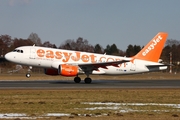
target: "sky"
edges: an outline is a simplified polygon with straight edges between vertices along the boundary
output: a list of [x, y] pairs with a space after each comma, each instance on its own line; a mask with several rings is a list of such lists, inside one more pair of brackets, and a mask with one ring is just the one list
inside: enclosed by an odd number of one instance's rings
[[0, 0], [0, 35], [9, 35], [13, 38], [20, 38], [27, 39], [31, 33], [36, 33], [41, 39], [42, 43], [49, 41], [54, 44], [58, 47], [68, 39], [75, 40], [80, 37], [89, 41], [89, 44], [93, 45], [100, 44], [104, 49], [108, 45], [116, 44], [117, 47], [121, 50], [126, 50], [128, 45], [138, 45], [143, 46], [147, 44], [158, 32], [168, 32], [168, 39], [173, 39], [180, 40], [180, 0]]

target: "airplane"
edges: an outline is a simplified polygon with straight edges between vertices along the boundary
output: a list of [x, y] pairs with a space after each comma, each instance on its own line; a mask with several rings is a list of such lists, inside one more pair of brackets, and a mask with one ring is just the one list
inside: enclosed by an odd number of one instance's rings
[[[134, 56], [130, 57], [115, 56], [111, 55], [91, 53], [89, 52], [84, 52], [69, 50], [60, 49], [44, 47], [36, 46], [35, 45], [31, 46], [22, 46], [17, 48], [10, 52], [5, 55], [5, 59], [11, 62], [13, 62], [22, 65], [28, 65], [31, 70], [33, 66], [40, 67], [44, 68], [44, 73], [47, 75], [60, 75], [70, 77], [74, 76], [74, 82], [76, 83], [80, 83], [81, 79], [78, 75], [82, 73], [86, 75], [87, 76], [84, 80], [85, 83], [91, 83], [92, 81], [93, 80], [89, 77], [91, 74], [108, 75], [106, 74], [112, 75], [133, 74], [149, 72], [155, 71], [166, 70], [168, 65], [158, 62], [163, 48], [167, 38], [168, 34], [169, 33], [163, 32], [159, 32], [141, 51]], [[26, 77], [30, 77], [31, 75], [29, 71], [26, 75]]]

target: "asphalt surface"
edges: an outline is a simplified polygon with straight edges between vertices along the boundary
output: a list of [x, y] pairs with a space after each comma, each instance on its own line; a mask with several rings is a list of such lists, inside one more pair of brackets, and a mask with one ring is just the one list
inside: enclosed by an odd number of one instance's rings
[[93, 89], [109, 89], [131, 88], [180, 88], [180, 80], [93, 80], [91, 84], [85, 84], [84, 81], [81, 81], [81, 83], [74, 83], [74, 81], [66, 80], [56, 80], [44, 81], [40, 80], [28, 81], [7, 81], [3, 80], [5, 81], [0, 81], [0, 89]]

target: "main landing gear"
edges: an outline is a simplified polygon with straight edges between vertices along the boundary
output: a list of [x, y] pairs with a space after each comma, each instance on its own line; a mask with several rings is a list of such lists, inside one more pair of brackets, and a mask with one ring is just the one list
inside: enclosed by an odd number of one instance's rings
[[[88, 71], [91, 71], [86, 69], [84, 71], [86, 72], [84, 72], [87, 77], [84, 79], [84, 81], [86, 84], [90, 84], [92, 81], [92, 80], [89, 76], [90, 73], [92, 73]], [[81, 78], [77, 76], [79, 75], [77, 73], [77, 75], [74, 79], [75, 84], [76, 83], [80, 83], [81, 82]]]
[[[87, 77], [84, 79], [84, 81], [86, 84], [90, 84], [92, 81], [93, 80], [89, 77], [89, 73], [87, 72], [85, 73]], [[29, 68], [27, 72], [26, 77], [29, 78], [31, 77], [31, 73], [30, 75], [32, 68], [32, 66], [29, 66]], [[81, 78], [77, 75], [74, 79], [75, 84], [76, 83], [80, 83], [81, 82]]]
[[[92, 80], [89, 76], [85, 78], [84, 81], [85, 83], [89, 84], [93, 81]], [[80, 83], [81, 82], [81, 78], [77, 76], [74, 78], [74, 82], [76, 83]]]

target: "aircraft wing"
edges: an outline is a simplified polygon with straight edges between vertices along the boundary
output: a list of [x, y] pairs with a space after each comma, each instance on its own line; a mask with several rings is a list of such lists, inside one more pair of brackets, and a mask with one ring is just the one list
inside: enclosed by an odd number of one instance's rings
[[118, 65], [126, 62], [130, 62], [130, 60], [121, 60], [119, 61], [115, 61], [107, 62], [93, 63], [78, 64], [79, 67], [84, 71], [91, 71], [92, 72], [94, 70], [98, 70], [98, 68], [102, 68], [107, 69], [107, 65], [108, 66], [120, 67]]

